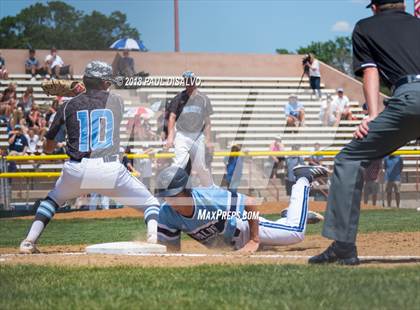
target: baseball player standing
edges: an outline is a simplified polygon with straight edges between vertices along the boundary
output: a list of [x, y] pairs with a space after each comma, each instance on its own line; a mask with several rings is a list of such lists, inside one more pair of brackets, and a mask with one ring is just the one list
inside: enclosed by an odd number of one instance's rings
[[[323, 236], [335, 241], [322, 253], [309, 259], [309, 263], [315, 264], [336, 262], [347, 265], [354, 265], [359, 264], [355, 242], [358, 228], [364, 168], [373, 160], [382, 158], [403, 146], [408, 142], [417, 138], [420, 134], [420, 20], [405, 12], [405, 4], [403, 0], [372, 0], [368, 7], [372, 9], [374, 16], [361, 20], [356, 24], [353, 35], [354, 69], [356, 75], [363, 77], [363, 88], [368, 107], [368, 116], [356, 130], [352, 141], [347, 144], [336, 158], [333, 178], [329, 193]], [[392, 89], [393, 93], [392, 97], [384, 102], [385, 106], [384, 111], [380, 113], [380, 98], [379, 94], [380, 78]]]
[[167, 114], [169, 111], [169, 117], [167, 125], [167, 136], [166, 147], [170, 148], [174, 147], [175, 151], [174, 165], [183, 168], [185, 168], [191, 158], [192, 168], [197, 174], [200, 180], [201, 185], [205, 187], [212, 185], [213, 181], [210, 172], [206, 167], [205, 156], [205, 146], [212, 148], [211, 129], [211, 123], [210, 116], [213, 112], [212, 106], [207, 96], [199, 91], [196, 84], [197, 78], [193, 72], [189, 71], [183, 73], [186, 89], [175, 96], [169, 104]]
[[158, 233], [158, 242], [168, 246], [169, 250], [180, 251], [181, 232], [185, 233], [205, 246], [210, 248], [219, 247], [227, 247], [244, 252], [255, 252], [260, 245], [288, 245], [301, 242], [304, 238], [308, 214], [308, 203], [310, 187], [313, 180], [327, 175], [327, 169], [321, 166], [299, 166], [294, 169], [297, 181], [293, 188], [287, 216], [276, 221], [270, 221], [258, 216], [255, 200], [238, 193], [229, 191], [216, 186], [187, 189], [188, 175], [185, 170], [175, 166], [171, 166], [160, 173], [157, 179], [157, 191], [159, 196], [164, 198], [165, 202], [161, 207], [159, 214]]
[[34, 221], [27, 236], [20, 246], [20, 252], [28, 254], [37, 252], [36, 243], [46, 226], [53, 217], [57, 208], [68, 200], [93, 192], [110, 197], [122, 204], [140, 208], [145, 211], [145, 219], [148, 230], [148, 242], [157, 242], [157, 218], [159, 210], [159, 204], [156, 198], [152, 196], [142, 183], [132, 176], [119, 160], [120, 138], [120, 127], [123, 116], [124, 107], [122, 98], [107, 91], [113, 82], [111, 66], [101, 61], [92, 61], [86, 67], [83, 80], [87, 91], [66, 102], [60, 107], [46, 136], [45, 153], [51, 153], [54, 149], [56, 143], [54, 139], [63, 123], [66, 127], [67, 133], [67, 150], [70, 160], [65, 163], [60, 177], [57, 181], [54, 189], [50, 191], [46, 198], [36, 202], [37, 209]]

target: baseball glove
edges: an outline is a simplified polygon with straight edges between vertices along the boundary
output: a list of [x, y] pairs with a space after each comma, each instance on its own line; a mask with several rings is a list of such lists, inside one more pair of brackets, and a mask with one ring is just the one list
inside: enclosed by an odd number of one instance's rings
[[68, 97], [73, 97], [85, 91], [85, 87], [83, 83], [75, 81], [59, 80], [51, 80], [49, 81], [43, 82], [41, 86], [44, 92], [49, 95], [53, 96]]

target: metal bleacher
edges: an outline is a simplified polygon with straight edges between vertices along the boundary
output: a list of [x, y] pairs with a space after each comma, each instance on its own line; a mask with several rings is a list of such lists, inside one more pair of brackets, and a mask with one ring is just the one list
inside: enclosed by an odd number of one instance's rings
[[[244, 151], [268, 151], [270, 144], [275, 137], [281, 137], [286, 150], [291, 150], [293, 145], [299, 145], [301, 150], [307, 150], [312, 151], [316, 141], [320, 144], [322, 150], [338, 149], [350, 141], [355, 127], [363, 117], [359, 102], [351, 101], [352, 114], [358, 119], [350, 121], [341, 121], [339, 127], [324, 127], [319, 119], [320, 101], [312, 96], [307, 79], [303, 81], [301, 89], [297, 91], [300, 81], [299, 77], [281, 78], [270, 77], [266, 78], [240, 77], [201, 77], [202, 84], [199, 89], [208, 96], [211, 101], [214, 111], [212, 117], [212, 130], [217, 151], [227, 151], [233, 143], [242, 143]], [[124, 98], [126, 109], [144, 106], [148, 107], [157, 101], [164, 102], [172, 98], [182, 89], [178, 87], [168, 87], [142, 87], [137, 89], [121, 90], [115, 90]], [[42, 93], [41, 80], [31, 81], [30, 75], [18, 74], [11, 74], [9, 80], [0, 82], [0, 92], [12, 81], [16, 82], [18, 97], [22, 94], [27, 86], [34, 87], [35, 102], [46, 109], [53, 99]], [[293, 93], [297, 93], [299, 100], [305, 107], [305, 123], [303, 127], [291, 129], [285, 126], [286, 122], [284, 111], [288, 98]], [[244, 166], [243, 186], [256, 188], [266, 186], [268, 181], [262, 182], [261, 162], [266, 159], [261, 156], [259, 165], [257, 159]], [[123, 120], [121, 133], [122, 145], [132, 145], [134, 152], [139, 151], [140, 147], [152, 147], [158, 150], [162, 149], [162, 141], [129, 141], [129, 135], [127, 131], [128, 115]], [[28, 180], [14, 187], [18, 193], [20, 188], [32, 187], [31, 192], [26, 198], [30, 200], [43, 195], [51, 186], [52, 180], [44, 180], [38, 181]], [[48, 163], [44, 162], [37, 165], [30, 163], [22, 163], [17, 166], [22, 171], [59, 171], [63, 163]], [[212, 166], [212, 171], [216, 181], [220, 181], [225, 171], [224, 165], [221, 157], [215, 157]], [[413, 183], [413, 176], [409, 173], [415, 173], [418, 164], [416, 160], [408, 159], [405, 163], [406, 180]], [[7, 135], [6, 130], [3, 126], [0, 130], [0, 147], [7, 147]], [[322, 94], [335, 94], [335, 89], [329, 89], [322, 85]], [[156, 131], [158, 126], [156, 117], [150, 120], [152, 130]], [[418, 148], [412, 143], [403, 148], [408, 150]], [[333, 165], [333, 158], [326, 156], [326, 164]], [[13, 198], [17, 200], [22, 199], [23, 194], [16, 194]], [[346, 94], [351, 99], [353, 94]], [[79, 80], [82, 76], [76, 76]], [[252, 181], [250, 175], [252, 169]]]

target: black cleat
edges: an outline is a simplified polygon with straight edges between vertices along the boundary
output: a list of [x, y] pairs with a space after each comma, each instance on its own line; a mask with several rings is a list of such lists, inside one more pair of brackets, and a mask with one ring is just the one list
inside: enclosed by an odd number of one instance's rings
[[325, 251], [318, 255], [311, 257], [308, 261], [309, 264], [320, 264], [337, 263], [341, 265], [359, 265], [360, 263], [357, 254], [357, 249], [355, 244], [349, 243], [345, 243], [334, 241]]
[[328, 176], [329, 171], [326, 167], [322, 166], [301, 165], [294, 167], [293, 171], [296, 178], [297, 179], [303, 177], [307, 178], [309, 182], [313, 182], [316, 178], [324, 177]]

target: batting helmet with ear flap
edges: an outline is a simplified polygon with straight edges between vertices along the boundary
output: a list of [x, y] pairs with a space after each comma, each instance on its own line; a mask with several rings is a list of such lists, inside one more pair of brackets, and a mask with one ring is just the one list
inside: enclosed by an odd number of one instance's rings
[[162, 197], [170, 197], [175, 196], [182, 192], [186, 187], [188, 183], [189, 176], [185, 170], [177, 166], [171, 166], [166, 168], [158, 175], [156, 183], [157, 191], [157, 196]]

